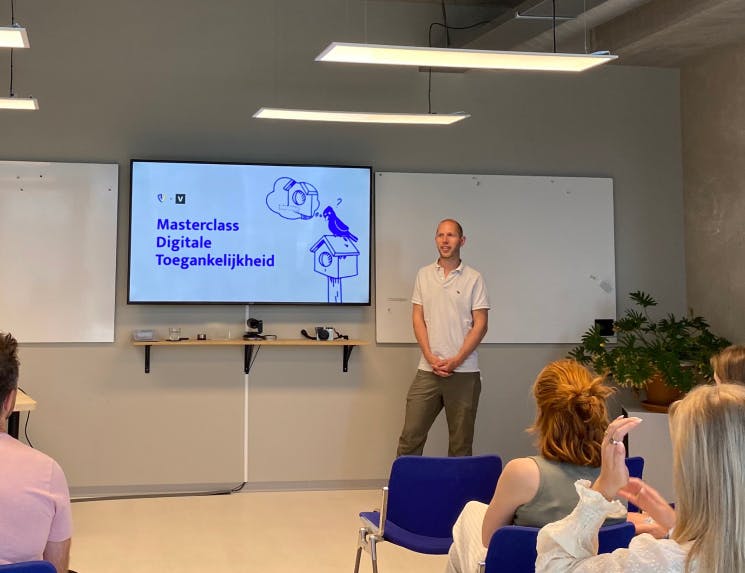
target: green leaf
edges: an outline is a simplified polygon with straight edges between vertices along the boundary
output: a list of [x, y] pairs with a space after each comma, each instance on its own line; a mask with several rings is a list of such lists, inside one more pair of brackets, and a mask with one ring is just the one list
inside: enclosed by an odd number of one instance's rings
[[656, 300], [648, 294], [642, 291], [633, 291], [629, 296], [637, 305], [642, 307], [646, 309], [648, 307], [657, 305]]

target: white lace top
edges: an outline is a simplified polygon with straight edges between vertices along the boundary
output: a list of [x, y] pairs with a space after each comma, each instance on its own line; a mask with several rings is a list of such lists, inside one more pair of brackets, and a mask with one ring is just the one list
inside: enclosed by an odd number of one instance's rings
[[619, 549], [609, 554], [597, 555], [597, 533], [606, 516], [624, 508], [618, 500], [609, 502], [600, 493], [590, 489], [590, 481], [578, 480], [574, 483], [580, 499], [571, 514], [559, 521], [547, 525], [540, 530], [537, 543], [536, 573], [682, 573], [685, 569], [685, 562], [690, 543], [681, 545], [670, 539], [658, 540], [648, 534], [642, 534], [633, 538], [628, 549]]

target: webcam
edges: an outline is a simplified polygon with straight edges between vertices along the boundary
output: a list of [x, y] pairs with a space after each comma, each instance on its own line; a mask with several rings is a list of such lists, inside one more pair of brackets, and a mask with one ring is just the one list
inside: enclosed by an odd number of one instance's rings
[[248, 327], [256, 330], [259, 335], [263, 332], [263, 322], [264, 321], [253, 318], [249, 318], [247, 321], [247, 325]]
[[315, 336], [310, 335], [306, 329], [301, 330], [301, 335], [306, 338], [313, 340], [322, 341], [332, 341], [336, 339], [336, 330], [332, 327], [322, 327], [318, 326], [314, 328], [314, 332]]
[[322, 341], [330, 340], [334, 340], [335, 336], [335, 331], [333, 327], [315, 327], [316, 339]]
[[249, 318], [246, 322], [248, 328], [253, 329], [248, 331], [243, 335], [243, 339], [247, 340], [254, 339], [263, 339], [262, 333], [263, 331], [263, 321], [253, 318]]

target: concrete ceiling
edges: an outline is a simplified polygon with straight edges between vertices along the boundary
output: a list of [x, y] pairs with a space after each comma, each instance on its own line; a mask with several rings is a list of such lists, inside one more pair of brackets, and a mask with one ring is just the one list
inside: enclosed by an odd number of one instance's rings
[[[552, 51], [555, 37], [558, 52], [576, 52], [606, 50], [619, 56], [618, 64], [678, 67], [688, 59], [727, 44], [739, 42], [745, 39], [745, 0], [555, 0], [557, 20], [554, 30], [552, 15], [552, 0], [445, 0], [446, 8], [460, 7], [491, 8], [496, 17], [458, 45], [466, 48], [535, 51]], [[416, 0], [440, 4], [442, 0]]]
[[624, 61], [634, 65], [678, 66], [688, 59], [725, 45], [742, 41], [745, 37], [745, 0], [652, 0], [646, 4], [623, 14], [611, 21], [597, 27], [594, 31], [593, 43], [597, 46], [603, 46], [622, 57]]

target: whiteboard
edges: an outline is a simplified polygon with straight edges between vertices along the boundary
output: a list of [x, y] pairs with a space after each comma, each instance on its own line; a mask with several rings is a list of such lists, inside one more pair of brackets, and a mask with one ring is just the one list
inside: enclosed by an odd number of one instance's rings
[[402, 343], [415, 342], [411, 321], [411, 294], [418, 269], [435, 261], [437, 254], [434, 237], [438, 221], [452, 217], [462, 224], [466, 241], [460, 254], [464, 262], [481, 272], [485, 279], [490, 299], [489, 326], [484, 343], [576, 343], [597, 318], [615, 318], [615, 271], [612, 179], [601, 178], [404, 173], [377, 172], [375, 177], [376, 191], [376, 338], [379, 343]]
[[118, 194], [118, 164], [55, 163], [0, 161], [0, 280], [3, 284], [0, 299], [0, 330], [12, 333], [19, 342], [114, 342], [117, 214]]

